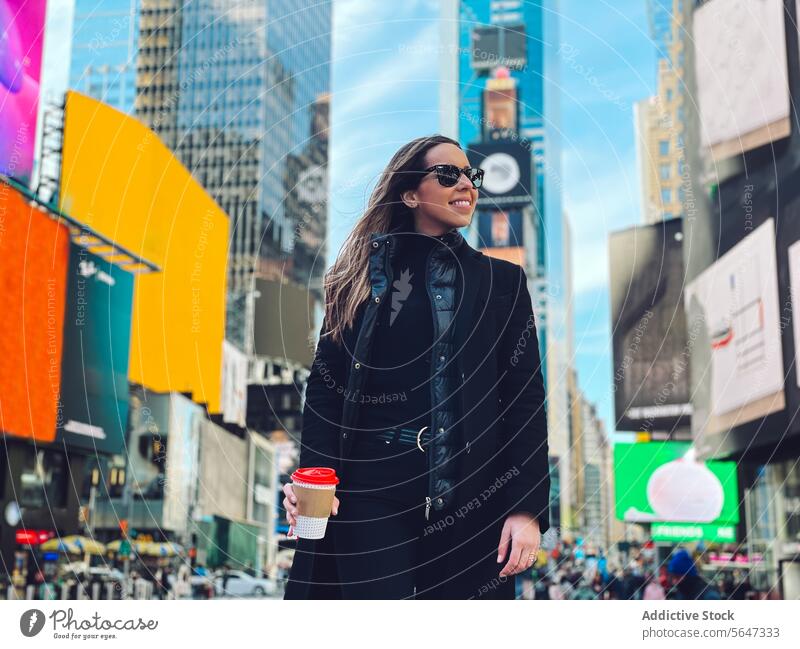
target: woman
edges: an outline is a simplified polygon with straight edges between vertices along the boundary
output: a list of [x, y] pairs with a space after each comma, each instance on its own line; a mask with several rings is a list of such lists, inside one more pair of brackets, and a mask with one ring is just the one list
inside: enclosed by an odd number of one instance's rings
[[[533, 566], [542, 533], [548, 529], [549, 486], [545, 397], [532, 304], [523, 269], [515, 264], [483, 255], [468, 245], [458, 230], [472, 221], [483, 171], [472, 167], [456, 141], [439, 135], [412, 140], [393, 156], [325, 281], [325, 316], [307, 384], [299, 465], [335, 467], [340, 479], [326, 536], [318, 542], [299, 538], [285, 598], [514, 599], [514, 575]], [[294, 526], [297, 502], [290, 484], [284, 487], [288, 521]]]

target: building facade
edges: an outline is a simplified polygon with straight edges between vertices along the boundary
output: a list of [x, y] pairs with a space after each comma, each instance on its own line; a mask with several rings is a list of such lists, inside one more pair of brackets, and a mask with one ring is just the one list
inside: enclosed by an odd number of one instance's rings
[[636, 103], [634, 109], [638, 165], [640, 170], [642, 199], [642, 221], [647, 224], [683, 216], [686, 198], [684, 178], [688, 173], [685, 156], [685, 143], [686, 105], [691, 101], [685, 83], [687, 42], [691, 36], [686, 23], [688, 3], [684, 0], [649, 0], [647, 4], [651, 36], [657, 51], [657, 94]]
[[69, 80], [69, 87], [91, 96], [127, 114], [133, 113], [136, 96], [136, 64], [138, 47], [140, 0], [76, 0], [73, 23]]
[[322, 300], [322, 279], [326, 225], [331, 3], [240, 0], [225, 5], [209, 0], [193, 0], [181, 3], [159, 0], [143, 0], [141, 43], [137, 112], [158, 134], [233, 220], [230, 248], [226, 337], [248, 353], [253, 336], [253, 304], [256, 278], [281, 279], [307, 286], [315, 300]]

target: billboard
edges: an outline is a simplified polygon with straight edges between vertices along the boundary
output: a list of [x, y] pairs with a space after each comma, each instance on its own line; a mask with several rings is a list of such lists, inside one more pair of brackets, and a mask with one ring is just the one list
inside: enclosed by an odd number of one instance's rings
[[478, 244], [481, 248], [502, 247], [524, 247], [523, 232], [523, 217], [521, 209], [494, 209], [478, 208]]
[[483, 96], [484, 140], [496, 140], [514, 137], [519, 130], [518, 117], [518, 100], [516, 83], [513, 78], [506, 76], [487, 80], [486, 87]]
[[526, 36], [526, 27], [524, 23], [501, 25], [483, 25], [474, 27], [470, 32], [471, 48], [471, 67], [477, 71], [488, 71], [500, 65], [513, 69], [522, 69], [526, 65], [527, 59]]
[[140, 122], [80, 93], [67, 92], [60, 186], [60, 209], [120, 245], [158, 265], [162, 272], [137, 275], [135, 280], [129, 374], [130, 380], [158, 392], [182, 392], [191, 394], [196, 403], [207, 403], [210, 413], [221, 412], [221, 372], [224, 331], [228, 226], [227, 216], [149, 128]]
[[791, 130], [788, 70], [783, 0], [709, 0], [693, 12], [693, 41], [696, 51], [694, 56], [700, 112], [702, 144], [710, 149], [713, 156], [719, 160], [759, 147], [789, 135]]
[[610, 288], [616, 429], [620, 431], [672, 431], [678, 427], [688, 427], [691, 421], [690, 378], [691, 350], [688, 339], [682, 292], [684, 276], [681, 219], [672, 219], [651, 225], [634, 227], [611, 234], [609, 240]]
[[698, 336], [692, 352], [692, 366], [704, 369], [693, 373], [693, 388], [694, 410], [693, 434], [698, 451], [703, 457], [714, 453], [714, 434], [725, 433], [734, 427], [781, 410], [785, 407], [783, 384], [784, 371], [777, 280], [776, 247], [774, 218], [768, 219], [727, 252], [686, 287], [684, 300], [689, 326], [697, 323]]
[[693, 447], [687, 442], [664, 441], [643, 443], [616, 443], [613, 450], [614, 467], [615, 510], [617, 519], [629, 522], [652, 523], [651, 534], [654, 540], [685, 541], [700, 540], [729, 542], [736, 540], [735, 526], [739, 522], [736, 462], [696, 461]]
[[57, 440], [98, 453], [119, 454], [124, 453], [129, 401], [128, 370], [134, 276], [73, 243], [70, 249], [64, 341], [61, 398], [62, 414]]
[[70, 242], [68, 229], [38, 209], [30, 206], [23, 195], [6, 184], [0, 183], [0, 341], [0, 432], [47, 443], [54, 441], [60, 414], [58, 404], [61, 385], [61, 376], [67, 269]]
[[477, 143], [469, 146], [469, 158], [471, 163], [483, 169], [485, 173], [482, 185], [479, 190], [478, 207], [491, 208], [521, 207], [535, 202], [531, 183], [531, 145], [525, 140], [499, 140], [498, 141]]
[[40, 79], [46, 8], [46, 0], [0, 0], [0, 173], [16, 179], [25, 184], [29, 184], [33, 166], [37, 119], [40, 96]]
[[301, 324], [310, 322], [312, 314], [312, 299], [307, 289], [299, 284], [269, 280], [256, 279], [256, 295], [254, 333], [254, 347], [256, 355], [294, 361], [307, 367], [311, 365], [313, 347], [309, 345], [310, 325], [307, 329]]
[[201, 428], [207, 420], [201, 407], [179, 394], [168, 395], [170, 404], [164, 483], [163, 525], [167, 529], [181, 533], [185, 533], [188, 527], [189, 517], [198, 501], [200, 465], [200, 452]]
[[248, 361], [246, 355], [232, 344], [226, 340], [223, 345], [222, 392], [222, 408], [223, 422], [237, 425], [241, 427], [246, 427], [247, 401], [247, 381]]

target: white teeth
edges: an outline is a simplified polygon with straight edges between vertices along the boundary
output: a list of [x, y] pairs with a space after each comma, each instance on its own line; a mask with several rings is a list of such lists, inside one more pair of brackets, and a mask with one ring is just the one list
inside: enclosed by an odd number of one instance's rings
[[470, 202], [465, 200], [457, 200], [459, 201], [454, 201], [450, 204], [457, 205], [469, 206], [470, 204]]

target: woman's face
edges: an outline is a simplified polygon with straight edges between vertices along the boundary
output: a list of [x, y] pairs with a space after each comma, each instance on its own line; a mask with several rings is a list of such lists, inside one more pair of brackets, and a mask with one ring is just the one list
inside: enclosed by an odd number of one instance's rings
[[[432, 171], [422, 177], [416, 189], [404, 192], [402, 197], [405, 204], [413, 210], [414, 214], [416, 230], [436, 236], [455, 228], [460, 228], [470, 224], [478, 196], [478, 191], [464, 174], [460, 175], [458, 182], [453, 187], [443, 187], [438, 181], [436, 172]], [[442, 143], [434, 146], [426, 152], [425, 168], [440, 164], [451, 164], [463, 169], [470, 164], [463, 150], [453, 144]]]

